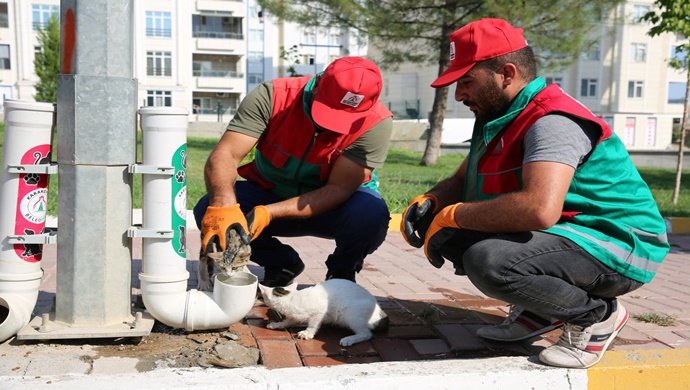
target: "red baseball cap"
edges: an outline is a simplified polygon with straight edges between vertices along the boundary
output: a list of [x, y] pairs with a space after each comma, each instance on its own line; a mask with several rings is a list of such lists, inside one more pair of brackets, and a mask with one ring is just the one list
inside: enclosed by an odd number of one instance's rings
[[379, 69], [373, 62], [360, 57], [342, 57], [334, 61], [325, 69], [318, 82], [311, 109], [312, 120], [319, 126], [328, 130], [343, 134], [348, 134], [358, 129], [363, 125], [364, 119], [377, 102], [382, 88], [382, 79]]
[[528, 45], [523, 33], [523, 29], [514, 27], [504, 20], [495, 18], [484, 18], [468, 24], [453, 32], [450, 36], [450, 55], [451, 65], [430, 85], [435, 88], [444, 87], [456, 81], [466, 73], [478, 62], [510, 53], [524, 48]]

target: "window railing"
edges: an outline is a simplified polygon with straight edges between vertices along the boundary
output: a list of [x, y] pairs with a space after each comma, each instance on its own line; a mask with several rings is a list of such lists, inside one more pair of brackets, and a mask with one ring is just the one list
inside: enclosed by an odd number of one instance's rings
[[146, 28], [146, 36], [151, 37], [171, 37], [171, 29], [159, 28]]
[[243, 40], [243, 34], [241, 33], [224, 32], [218, 31], [193, 31], [193, 38], [201, 38], [224, 39], [234, 39]]
[[171, 69], [162, 69], [158, 67], [147, 67], [147, 76], [171, 76]]
[[240, 78], [244, 77], [244, 74], [239, 72], [233, 71], [229, 71], [207, 70], [193, 70], [193, 77], [212, 77], [223, 78], [227, 77], [236, 78]]

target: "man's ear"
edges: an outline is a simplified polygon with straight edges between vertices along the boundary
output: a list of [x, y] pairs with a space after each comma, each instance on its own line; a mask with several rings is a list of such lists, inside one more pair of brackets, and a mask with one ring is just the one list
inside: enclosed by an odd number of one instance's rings
[[503, 77], [503, 87], [506, 87], [515, 82], [516, 77], [518, 77], [518, 70], [514, 63], [506, 63], [499, 69], [497, 73], [501, 74]]

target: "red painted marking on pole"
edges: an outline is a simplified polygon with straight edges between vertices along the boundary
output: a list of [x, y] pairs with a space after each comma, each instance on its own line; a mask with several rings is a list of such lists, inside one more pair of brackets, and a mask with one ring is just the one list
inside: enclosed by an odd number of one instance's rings
[[62, 28], [63, 38], [62, 57], [61, 66], [62, 64], [61, 74], [72, 74], [72, 63], [76, 40], [76, 28], [75, 17], [72, 9], [67, 9]]

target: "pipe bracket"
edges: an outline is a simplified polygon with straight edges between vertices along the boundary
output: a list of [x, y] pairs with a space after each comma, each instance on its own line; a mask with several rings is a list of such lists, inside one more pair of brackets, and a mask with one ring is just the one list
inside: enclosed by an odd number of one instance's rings
[[128, 172], [131, 174], [142, 174], [161, 175], [172, 176], [175, 172], [174, 167], [168, 166], [158, 166], [139, 164], [133, 164], [128, 166]]
[[172, 230], [148, 229], [140, 228], [142, 227], [132, 226], [127, 231], [127, 236], [130, 238], [140, 237], [143, 238], [173, 238], [174, 236]]
[[24, 164], [19, 165], [8, 165], [6, 170], [10, 173], [21, 174], [29, 173], [42, 174], [58, 174], [58, 164], [30, 164], [32, 165]]
[[45, 233], [33, 235], [13, 235], [7, 236], [7, 244], [53, 244], [57, 242], [57, 236], [56, 232], [51, 232], [49, 233]]

